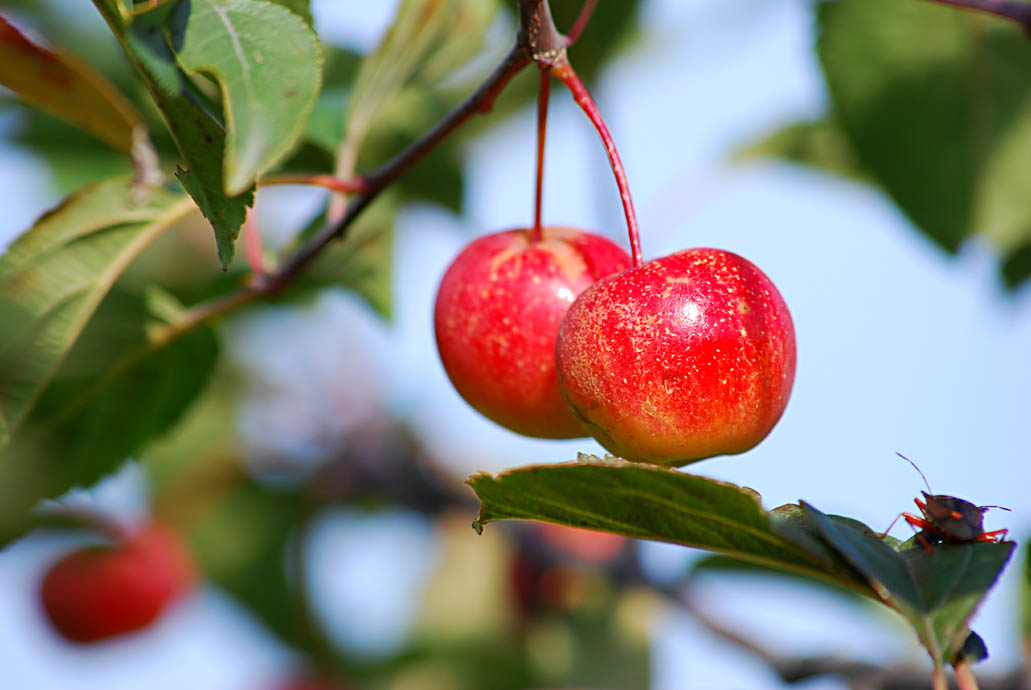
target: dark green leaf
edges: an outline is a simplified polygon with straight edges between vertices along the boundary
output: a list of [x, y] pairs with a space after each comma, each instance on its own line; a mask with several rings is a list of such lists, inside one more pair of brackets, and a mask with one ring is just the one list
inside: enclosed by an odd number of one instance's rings
[[774, 531], [756, 493], [730, 484], [669, 469], [617, 460], [605, 460], [582, 455], [580, 462], [522, 467], [494, 477], [484, 474], [470, 478], [467, 483], [482, 501], [475, 528], [497, 519], [531, 519], [622, 534], [631, 537], [656, 540], [711, 550], [750, 562], [827, 579], [866, 594], [866, 583], [844, 571], [837, 571]]
[[233, 488], [191, 529], [191, 542], [201, 562], [205, 575], [251, 610], [272, 630], [288, 643], [297, 643], [297, 620], [292, 591], [287, 578], [287, 546], [298, 522], [302, 518], [300, 496], [291, 492], [276, 492], [246, 480], [242, 485]]
[[179, 178], [213, 227], [220, 259], [225, 269], [231, 263], [235, 250], [235, 240], [246, 216], [247, 207], [253, 204], [253, 187], [232, 197], [223, 190], [223, 158], [225, 147], [225, 130], [183, 74], [178, 70], [170, 44], [180, 44], [182, 26], [170, 37], [170, 11], [180, 5], [167, 4], [138, 16], [130, 25], [117, 0], [93, 0], [136, 66], [165, 121], [187, 166], [187, 170], [179, 172]]
[[862, 601], [869, 602], [869, 598], [860, 596], [855, 590], [846, 589], [826, 579], [812, 577], [800, 572], [783, 570], [714, 553], [693, 561], [685, 575], [685, 581], [689, 582], [695, 577], [709, 573], [724, 574], [729, 573], [779, 578], [802, 583], [809, 587], [816, 587], [843, 597], [851, 603]]
[[1008, 560], [1014, 547], [1012, 543], [973, 542], [961, 544], [938, 545], [929, 551], [921, 547], [897, 550], [860, 523], [836, 521], [804, 502], [801, 506], [825, 541], [867, 578], [871, 586], [884, 601], [898, 611], [909, 621], [936, 664], [950, 663], [969, 635], [967, 623]]
[[1031, 241], [1013, 251], [1006, 260], [1001, 269], [1002, 276], [1005, 283], [1011, 289], [1015, 288], [1027, 281], [1031, 276]]
[[146, 146], [146, 132], [140, 113], [105, 77], [85, 63], [69, 55], [47, 49], [31, 41], [0, 15], [0, 83], [18, 93], [28, 102], [89, 132], [123, 154], [131, 154], [134, 144], [134, 131], [139, 146]]
[[73, 486], [91, 484], [174, 425], [185, 410], [202, 391], [218, 356], [217, 340], [210, 328], [202, 327], [173, 337], [161, 337], [168, 325], [179, 317], [179, 306], [168, 295], [155, 291], [146, 298], [113, 291], [80, 339], [0, 463], [0, 543], [14, 537], [26, 526], [28, 512], [40, 498], [56, 497]]
[[63, 201], [62, 205], [42, 217], [29, 231], [18, 238], [0, 259], [0, 329], [5, 334], [0, 350], [0, 413], [5, 417], [10, 435], [15, 433], [116, 279], [150, 242], [193, 207], [187, 197], [158, 190], [150, 191], [147, 200], [133, 201], [136, 192], [130, 179], [117, 179], [93, 185]]
[[737, 159], [748, 159], [760, 157], [773, 157], [804, 164], [846, 177], [869, 182], [871, 176], [862, 169], [851, 144], [839, 125], [829, 120], [793, 124], [777, 131], [763, 139], [738, 150], [733, 157]]
[[211, 75], [221, 87], [226, 133], [222, 184], [226, 194], [232, 196], [246, 192], [260, 175], [267, 171], [291, 149], [303, 132], [321, 85], [321, 51], [315, 35], [299, 16], [281, 6], [262, 0], [193, 0], [179, 5], [174, 21], [184, 25], [181, 41], [173, 44], [178, 63], [191, 75]]
[[[384, 110], [394, 106], [404, 87], [414, 79], [433, 84], [476, 54], [482, 42], [483, 36], [497, 7], [497, 0], [474, 0], [463, 2], [452, 0], [402, 0], [392, 25], [375, 51], [364, 60], [356, 76], [348, 101], [343, 150], [352, 160], [342, 160], [343, 173], [348, 176], [366, 137], [381, 118]], [[413, 110], [406, 109], [410, 116]]]
[[[398, 207], [396, 195], [390, 192], [375, 201], [351, 226], [344, 240], [327, 248], [291, 289], [292, 293], [338, 287], [353, 290], [384, 318], [390, 318], [392, 301], [393, 228]], [[325, 218], [324, 212], [312, 220], [302, 237], [321, 227]]]
[[49, 166], [54, 184], [64, 196], [100, 180], [132, 175], [134, 170], [130, 159], [96, 139], [83, 135], [81, 131], [70, 124], [38, 111], [26, 110], [17, 133], [13, 139], [20, 146], [30, 149], [32, 153], [41, 157]]
[[[598, 2], [589, 23], [577, 43], [569, 49], [570, 60], [581, 78], [588, 84], [593, 81], [606, 60], [617, 54], [628, 46], [639, 30], [638, 14], [642, 3], [637, 0], [622, 0], [618, 2]], [[566, 32], [571, 29], [584, 4], [581, 0], [558, 0], [551, 3], [554, 19], [559, 31]]]
[[1027, 204], [1031, 157], [1026, 145], [1031, 118], [1031, 57], [1026, 38], [1017, 28], [993, 18], [973, 15], [932, 3], [889, 0], [844, 0], [819, 6], [819, 51], [836, 113], [862, 165], [922, 231], [952, 252], [968, 237], [978, 232], [989, 238], [1006, 256], [1031, 241], [1031, 204]]

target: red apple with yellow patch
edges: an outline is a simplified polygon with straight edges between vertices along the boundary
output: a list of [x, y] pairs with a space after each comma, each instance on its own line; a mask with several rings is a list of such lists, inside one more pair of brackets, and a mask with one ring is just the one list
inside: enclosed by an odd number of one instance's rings
[[435, 332], [440, 357], [449, 378], [462, 397], [484, 416], [517, 433], [542, 438], [572, 438], [587, 435], [564, 402], [558, 388], [554, 366], [555, 338], [568, 307], [583, 290], [600, 279], [631, 267], [629, 257], [618, 245], [595, 234], [567, 228], [545, 227], [538, 241], [529, 229], [510, 230], [475, 239], [451, 264], [441, 282], [435, 302]]
[[768, 435], [785, 409], [794, 380], [796, 349], [792, 319], [783, 298], [768, 277], [748, 260], [727, 251], [703, 248], [683, 250], [598, 282], [584, 291], [568, 311], [562, 323], [556, 343], [556, 367], [561, 388], [567, 402], [596, 439], [613, 454], [630, 460], [675, 466], [716, 455], [746, 452]]

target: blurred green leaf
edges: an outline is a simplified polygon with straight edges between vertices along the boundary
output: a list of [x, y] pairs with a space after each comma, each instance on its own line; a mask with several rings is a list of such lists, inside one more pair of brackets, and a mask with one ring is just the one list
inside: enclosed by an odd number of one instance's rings
[[353, 159], [341, 161], [345, 175], [350, 175], [366, 136], [379, 119], [383, 109], [391, 105], [408, 82], [417, 77], [433, 84], [473, 56], [480, 48], [484, 33], [497, 8], [497, 0], [402, 0], [392, 25], [375, 51], [364, 60], [356, 76], [349, 99], [342, 155]]
[[576, 463], [528, 466], [494, 476], [480, 474], [466, 481], [482, 502], [475, 526], [478, 530], [488, 522], [501, 519], [533, 519], [706, 549], [758, 564], [793, 571], [829, 580], [867, 594], [867, 584], [847, 570], [836, 570], [774, 531], [756, 493], [731, 484], [660, 467], [584, 456]]
[[212, 329], [203, 326], [167, 339], [159, 336], [179, 318], [181, 307], [168, 295], [155, 289], [145, 297], [114, 291], [106, 299], [24, 425], [24, 431], [15, 437], [0, 463], [0, 543], [15, 537], [25, 528], [29, 511], [40, 498], [56, 497], [74, 486], [91, 484], [173, 426], [205, 386], [218, 356], [218, 344]]
[[834, 520], [804, 502], [800, 505], [825, 540], [866, 577], [881, 599], [899, 612], [909, 621], [936, 664], [951, 663], [970, 634], [967, 623], [1009, 559], [1015, 544], [1008, 542], [975, 542], [937, 545], [929, 551], [921, 547], [897, 550], [866, 528]]
[[144, 201], [134, 202], [135, 190], [130, 179], [116, 179], [93, 185], [66, 199], [60, 206], [46, 214], [27, 232], [19, 237], [0, 259], [0, 325], [5, 337], [0, 349], [0, 413], [6, 418], [9, 435], [16, 432], [116, 279], [150, 242], [193, 207], [187, 197], [153, 189]]
[[[954, 252], [967, 237], [979, 233], [989, 238], [1006, 257], [1031, 241], [1031, 204], [1027, 203], [1031, 165], [1026, 133], [1031, 129], [1031, 53], [1020, 30], [1003, 22], [930, 3], [889, 0], [844, 0], [819, 5], [819, 51], [836, 115], [861, 163], [920, 229], [946, 249]], [[1011, 264], [1009, 282], [1020, 282], [1030, 275]]]
[[277, 492], [248, 480], [230, 489], [191, 529], [191, 541], [202, 565], [205, 575], [252, 611], [273, 631], [288, 643], [297, 643], [297, 613], [287, 573], [287, 546], [298, 522], [302, 518], [300, 497], [296, 493], [288, 491]]
[[31, 41], [0, 15], [0, 84], [15, 91], [28, 102], [89, 132], [115, 149], [127, 155], [131, 154], [134, 144], [134, 131], [139, 146], [146, 146], [146, 132], [140, 113], [107, 78], [82, 61], [70, 55], [43, 47]]
[[820, 578], [814, 578], [800, 572], [783, 570], [714, 553], [692, 561], [683, 579], [688, 582], [699, 576], [709, 573], [720, 575], [729, 573], [745, 575], [755, 575], [767, 577], [775, 577], [801, 583], [809, 587], [816, 587], [839, 596], [851, 603], [869, 602], [870, 598], [862, 596], [853, 590], [844, 588], [830, 581]]
[[790, 125], [756, 142], [749, 144], [735, 152], [733, 158], [737, 160], [770, 157], [796, 162], [821, 169], [848, 178], [871, 182], [870, 174], [863, 170], [847, 137], [838, 124], [828, 120], [821, 120]]
[[[628, 47], [640, 29], [638, 18], [641, 5], [640, 0], [622, 0], [618, 2], [598, 2], [589, 22], [577, 43], [569, 49], [569, 57], [578, 74], [585, 83], [593, 82], [606, 61]], [[550, 3], [557, 28], [562, 32], [568, 32], [578, 17], [585, 0], [554, 0]]]
[[223, 191], [223, 156], [225, 145], [225, 129], [205, 105], [203, 99], [176, 66], [171, 44], [181, 44], [183, 26], [176, 27], [177, 35], [170, 37], [170, 14], [180, 4], [167, 4], [140, 15], [130, 24], [118, 0], [93, 0], [96, 6], [136, 66], [165, 121], [188, 168], [177, 173], [180, 181], [212, 225], [223, 269], [229, 266], [235, 252], [235, 240], [246, 216], [246, 209], [253, 204], [253, 188], [232, 197]]
[[10, 139], [43, 159], [49, 167], [54, 184], [63, 195], [67, 195], [88, 185], [104, 179], [133, 175], [133, 168], [131, 160], [93, 137], [83, 136], [81, 130], [63, 121], [42, 112], [25, 108], [16, 136]]
[[184, 25], [181, 41], [172, 45], [179, 64], [192, 76], [210, 75], [221, 87], [226, 136], [222, 184], [226, 194], [232, 197], [249, 189], [258, 176], [267, 171], [291, 149], [301, 135], [321, 85], [321, 52], [316, 36], [299, 16], [281, 6], [261, 0], [193, 0], [179, 5], [172, 22]]
[[[383, 194], [352, 224], [344, 240], [327, 247], [291, 288], [287, 291], [287, 295], [303, 295], [312, 291], [335, 287], [353, 290], [384, 318], [390, 319], [392, 301], [393, 229], [398, 209], [398, 195], [392, 190]], [[317, 230], [325, 223], [325, 211], [313, 219], [301, 234], [302, 239]]]

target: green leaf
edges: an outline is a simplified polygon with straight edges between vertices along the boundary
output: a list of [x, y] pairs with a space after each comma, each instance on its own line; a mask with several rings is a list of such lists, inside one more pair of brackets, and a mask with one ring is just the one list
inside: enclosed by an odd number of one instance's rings
[[418, 78], [432, 84], [473, 56], [480, 48], [483, 36], [497, 8], [497, 0], [402, 0], [393, 23], [374, 53], [364, 60], [355, 79], [348, 103], [347, 123], [343, 148], [356, 158], [366, 136], [379, 119], [383, 110], [391, 105], [408, 82]]
[[110, 288], [134, 258], [162, 232], [193, 208], [187, 197], [153, 189], [145, 201], [134, 202], [134, 189], [130, 179], [116, 179], [94, 185], [66, 199], [60, 206], [43, 216], [30, 230], [18, 238], [0, 259], [0, 332], [5, 333], [0, 349], [0, 412], [6, 420], [8, 435], [16, 432]]
[[952, 252], [969, 236], [983, 233], [1006, 256], [1031, 242], [1031, 205], [1027, 201], [1031, 162], [1026, 136], [1031, 124], [1031, 56], [1026, 39], [1017, 28], [1003, 22], [930, 3], [889, 0], [844, 0], [819, 5], [819, 52], [832, 99], [833, 109], [862, 165], [923, 232]]
[[276, 164], [297, 142], [314, 105], [321, 83], [321, 52], [316, 36], [299, 16], [281, 6], [260, 0], [193, 0], [179, 5], [174, 22], [185, 24], [180, 45], [174, 45], [179, 66], [192, 75], [211, 75], [221, 87], [226, 133], [223, 174], [223, 186], [227, 195], [237, 195], [249, 189], [258, 177]]
[[248, 480], [231, 490], [191, 528], [191, 542], [207, 577], [243, 604], [285, 641], [294, 644], [299, 642], [298, 619], [293, 591], [287, 578], [287, 550], [290, 539], [303, 516], [301, 498], [294, 492], [276, 492]]
[[310, 0], [272, 0], [270, 1], [289, 9], [302, 18], [309, 27], [313, 27], [313, 19], [310, 7]]
[[846, 570], [839, 571], [780, 535], [773, 527], [755, 492], [730, 484], [669, 469], [614, 459], [606, 460], [582, 455], [580, 462], [522, 467], [494, 477], [483, 473], [466, 481], [481, 500], [481, 510], [474, 525], [478, 530], [488, 522], [500, 519], [531, 519], [702, 548], [761, 565], [796, 572], [828, 580], [867, 594], [867, 584]]
[[107, 297], [35, 409], [0, 461], [0, 543], [18, 536], [27, 525], [29, 512], [38, 499], [56, 497], [76, 485], [90, 485], [173, 426], [204, 388], [218, 356], [218, 344], [212, 329], [203, 326], [168, 338], [168, 327], [179, 319], [181, 307], [169, 295], [153, 290], [146, 298], [115, 290]]
[[883, 601], [898, 611], [909, 621], [936, 664], [950, 663], [970, 635], [967, 623], [1009, 559], [1015, 545], [1010, 542], [972, 542], [960, 544], [937, 545], [929, 551], [921, 547], [897, 550], [860, 523], [849, 524], [834, 520], [804, 502], [801, 506], [825, 541], [864, 575]]
[[167, 4], [140, 15], [130, 24], [126, 18], [124, 8], [115, 0], [93, 0], [96, 6], [136, 66], [165, 121], [188, 168], [178, 173], [179, 179], [213, 227], [219, 256], [224, 269], [229, 267], [235, 252], [235, 240], [246, 217], [247, 208], [253, 204], [253, 187], [235, 195], [227, 195], [223, 188], [223, 154], [225, 147], [225, 129], [204, 104], [204, 99], [177, 68], [170, 43], [182, 41], [181, 35], [169, 37], [170, 12], [179, 4]]
[[[587, 26], [576, 44], [569, 49], [570, 59], [584, 83], [592, 83], [606, 61], [628, 47], [640, 31], [639, 16], [642, 3], [638, 0], [622, 0], [618, 2], [598, 2]], [[559, 31], [568, 32], [579, 15], [584, 2], [551, 2], [554, 20]]]
[[[311, 292], [336, 287], [352, 290], [361, 297], [383, 318], [390, 319], [392, 302], [393, 229], [399, 207], [399, 197], [395, 190], [388, 190], [363, 212], [349, 228], [344, 240], [328, 246], [304, 273], [284, 294], [289, 297], [308, 297]], [[326, 223], [327, 209], [323, 208], [296, 237], [294, 246], [299, 246], [318, 231]]]
[[830, 120], [821, 120], [790, 125], [736, 151], [733, 158], [739, 160], [771, 157], [796, 162], [837, 174], [843, 177], [871, 182], [870, 174], [863, 170], [847, 137], [838, 124]]
[[31, 41], [0, 15], [0, 84], [18, 93], [25, 101], [90, 133], [116, 150], [128, 155], [133, 152], [134, 140], [145, 146], [146, 130], [139, 112], [106, 77], [75, 57], [43, 47]]

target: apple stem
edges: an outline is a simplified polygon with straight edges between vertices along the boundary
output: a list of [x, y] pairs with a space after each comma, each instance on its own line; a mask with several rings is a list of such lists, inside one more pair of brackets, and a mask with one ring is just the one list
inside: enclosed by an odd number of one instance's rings
[[540, 85], [538, 98], [537, 121], [537, 145], [536, 178], [534, 221], [531, 236], [531, 242], [540, 242], [543, 238], [542, 221], [542, 199], [544, 158], [551, 75], [547, 70], [541, 69], [540, 74]]
[[597, 0], [587, 0], [582, 9], [573, 26], [565, 36], [567, 47], [573, 45], [579, 38], [589, 21], [597, 4]]
[[626, 219], [631, 249], [631, 255], [634, 267], [643, 265], [638, 227], [631, 194], [623, 166], [613, 139], [593, 99], [573, 69], [568, 60], [559, 60], [551, 68], [551, 73], [568, 87], [577, 103], [585, 113], [597, 130], [604, 144], [619, 190]]

